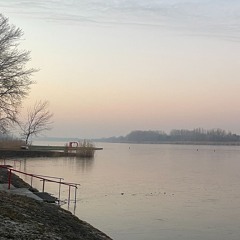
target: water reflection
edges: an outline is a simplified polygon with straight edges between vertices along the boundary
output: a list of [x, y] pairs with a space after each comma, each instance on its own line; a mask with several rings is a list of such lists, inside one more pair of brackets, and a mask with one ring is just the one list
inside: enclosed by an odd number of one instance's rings
[[[240, 166], [240, 147], [218, 146], [189, 146], [167, 145], [143, 145], [125, 144], [101, 144], [105, 151], [98, 151], [94, 159], [64, 158], [49, 158], [27, 159], [23, 160], [22, 168], [27, 172], [31, 173], [63, 177], [65, 181], [80, 183], [77, 193], [77, 205], [74, 207], [74, 189], [71, 190], [71, 197], [70, 208], [66, 203], [63, 207], [72, 211], [81, 219], [90, 223], [117, 240], [129, 239], [134, 240], [143, 240], [176, 239], [180, 240], [191, 239], [197, 240], [206, 239], [225, 239], [238, 240], [240, 235], [239, 222], [240, 188], [239, 184], [240, 178], [239, 170]], [[58, 196], [58, 187], [47, 182], [45, 190]], [[66, 185], [61, 187], [61, 200], [68, 199], [69, 189]], [[34, 186], [41, 190], [42, 182], [34, 181]]]
[[76, 157], [75, 162], [75, 163], [77, 169], [81, 169], [82, 172], [90, 172], [92, 170], [94, 163], [94, 158], [84, 158]]
[[[26, 172], [27, 170], [27, 166], [26, 168], [27, 163], [27, 159], [25, 157], [22, 161], [23, 164], [20, 166], [23, 167], [23, 171]], [[22, 170], [22, 169], [21, 168], [21, 170]]]
[[[29, 158], [21, 159], [21, 164], [19, 169], [20, 169], [25, 172], [32, 173], [31, 170], [33, 166], [33, 165], [38, 166], [42, 168], [46, 165], [48, 165], [52, 172], [55, 173], [54, 168], [64, 167], [64, 166], [68, 168], [83, 172], [90, 172], [92, 169], [94, 165], [94, 158], [90, 158], [70, 157], [64, 157], [60, 158]], [[34, 171], [37, 171], [34, 167]], [[42, 171], [40, 169], [38, 172], [39, 175], [39, 171]]]

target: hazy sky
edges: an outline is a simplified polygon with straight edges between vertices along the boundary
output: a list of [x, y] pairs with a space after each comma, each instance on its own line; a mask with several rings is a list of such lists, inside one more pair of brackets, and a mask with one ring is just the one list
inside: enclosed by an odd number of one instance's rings
[[0, 11], [14, 24], [23, 29], [25, 34], [21, 47], [31, 51], [32, 60], [30, 65], [41, 70], [32, 77], [38, 83], [33, 86], [29, 97], [24, 103], [25, 109], [39, 99], [49, 100], [51, 110], [54, 114], [54, 128], [45, 135], [58, 136], [69, 136], [82, 138], [103, 137], [124, 135], [133, 130], [163, 130], [167, 132], [174, 128], [221, 128], [240, 134], [240, 0], [99, 0], [10, 0], [0, 0]]

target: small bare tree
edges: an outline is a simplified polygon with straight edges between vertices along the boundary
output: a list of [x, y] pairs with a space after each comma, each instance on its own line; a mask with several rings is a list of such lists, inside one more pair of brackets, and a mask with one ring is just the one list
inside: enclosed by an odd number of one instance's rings
[[26, 64], [30, 61], [29, 51], [20, 50], [18, 49], [19, 43], [23, 34], [21, 29], [17, 28], [13, 25], [10, 25], [8, 19], [1, 14], [0, 15], [0, 132], [6, 132], [8, 129], [10, 124], [16, 122], [17, 118], [18, 109], [21, 104], [24, 97], [28, 94], [30, 85], [33, 83], [30, 79], [31, 74], [37, 70], [31, 69], [26, 68]]
[[46, 131], [51, 129], [51, 127], [52, 121], [51, 121], [53, 114], [49, 112], [48, 108], [49, 104], [47, 101], [37, 101], [33, 107], [34, 108], [29, 109], [26, 122], [20, 125], [22, 132], [23, 137], [24, 135], [25, 143], [28, 144], [29, 142], [29, 137], [33, 135], [36, 136], [40, 134], [41, 132]]

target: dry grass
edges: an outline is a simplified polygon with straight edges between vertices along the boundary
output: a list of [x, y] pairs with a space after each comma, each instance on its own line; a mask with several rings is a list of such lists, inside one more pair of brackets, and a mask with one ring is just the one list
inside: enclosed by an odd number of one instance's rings
[[75, 153], [77, 157], [86, 158], [93, 158], [95, 153], [95, 145], [89, 141], [85, 140], [81, 142], [74, 142], [74, 146], [69, 146], [69, 143], [66, 143], [65, 146], [64, 152], [67, 153]]
[[4, 138], [5, 139], [0, 139], [0, 149], [20, 149], [23, 144], [24, 146], [24, 141], [18, 139]]
[[80, 157], [89, 158], [93, 158], [95, 153], [95, 149], [93, 148], [95, 148], [94, 144], [86, 140], [82, 141], [84, 142], [79, 142], [79, 145], [76, 151], [76, 155]]

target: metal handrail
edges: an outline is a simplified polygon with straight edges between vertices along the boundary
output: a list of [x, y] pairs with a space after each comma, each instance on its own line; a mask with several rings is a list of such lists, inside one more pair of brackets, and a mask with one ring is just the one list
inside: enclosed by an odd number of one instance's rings
[[[32, 186], [32, 178], [37, 178], [42, 180], [43, 182], [42, 192], [44, 192], [45, 186], [45, 182], [48, 181], [46, 182], [58, 183], [59, 185], [59, 205], [60, 203], [60, 189], [62, 184], [65, 185], [67, 185], [69, 187], [68, 202], [68, 206], [70, 203], [70, 193], [71, 187], [74, 187], [75, 189], [75, 205], [76, 203], [76, 195], [78, 187], [81, 184], [73, 183], [62, 182], [63, 178], [47, 176], [33, 174], [28, 173], [14, 169], [11, 169], [13, 168], [8, 166], [2, 165], [0, 165], [0, 168], [4, 168], [8, 170], [8, 188], [10, 191], [11, 183], [11, 179], [12, 171], [15, 172], [23, 174], [29, 176], [31, 176], [31, 188]], [[49, 179], [47, 179], [49, 178], [58, 179], [61, 181], [57, 181]], [[47, 178], [45, 177], [49, 177]]]

